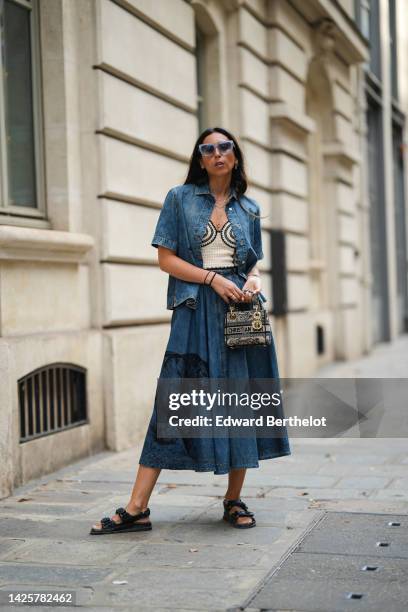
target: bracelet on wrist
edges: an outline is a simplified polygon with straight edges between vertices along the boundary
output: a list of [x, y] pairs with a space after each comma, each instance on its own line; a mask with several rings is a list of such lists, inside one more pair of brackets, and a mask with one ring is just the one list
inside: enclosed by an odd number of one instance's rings
[[207, 284], [206, 282], [207, 278], [211, 271], [208, 271], [203, 281], [203, 284]]
[[214, 277], [215, 277], [217, 273], [215, 271], [209, 283], [208, 284], [210, 287], [211, 285], [212, 281], [213, 283]]

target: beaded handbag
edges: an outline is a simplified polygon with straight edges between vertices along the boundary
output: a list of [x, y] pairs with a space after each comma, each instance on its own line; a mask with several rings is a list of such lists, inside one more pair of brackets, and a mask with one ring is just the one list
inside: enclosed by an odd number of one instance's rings
[[224, 331], [225, 345], [232, 349], [238, 348], [243, 346], [264, 345], [270, 345], [272, 338], [270, 322], [266, 311], [259, 296], [255, 294], [252, 299], [250, 304], [235, 304], [231, 303], [225, 314]]

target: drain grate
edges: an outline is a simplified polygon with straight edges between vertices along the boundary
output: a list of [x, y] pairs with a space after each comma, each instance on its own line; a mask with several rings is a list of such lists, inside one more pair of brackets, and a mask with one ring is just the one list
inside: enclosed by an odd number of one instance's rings
[[306, 612], [342, 612], [347, 609], [374, 612], [400, 612], [408, 608], [407, 576], [408, 572], [408, 517], [375, 514], [328, 512], [311, 530], [247, 604], [247, 608], [273, 611], [278, 610], [300, 610]]

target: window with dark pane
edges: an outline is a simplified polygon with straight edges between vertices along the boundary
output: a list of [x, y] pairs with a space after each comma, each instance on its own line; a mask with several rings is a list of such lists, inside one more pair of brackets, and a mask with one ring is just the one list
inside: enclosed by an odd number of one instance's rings
[[3, 76], [3, 116], [2, 121], [4, 134], [2, 135], [6, 157], [5, 177], [7, 185], [5, 205], [37, 208], [34, 127], [33, 100], [32, 45], [32, 3], [13, 0], [2, 0], [0, 4], [1, 16], [1, 28]]

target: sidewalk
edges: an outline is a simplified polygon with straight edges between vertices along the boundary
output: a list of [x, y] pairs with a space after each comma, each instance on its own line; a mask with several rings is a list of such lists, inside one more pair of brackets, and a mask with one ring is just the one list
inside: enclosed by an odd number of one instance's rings
[[[78, 604], [90, 610], [248, 610], [300, 610], [331, 612], [346, 610], [401, 612], [407, 608], [408, 530], [408, 445], [406, 439], [308, 439], [292, 438], [292, 456], [262, 462], [259, 470], [249, 470], [242, 497], [256, 514], [256, 529], [239, 531], [222, 521], [222, 502], [227, 477], [184, 471], [163, 470], [150, 502], [153, 530], [149, 532], [121, 534], [98, 537], [87, 535], [93, 523], [126, 503], [135, 475], [140, 448], [134, 448], [120, 454], [105, 452], [23, 486], [12, 496], [0, 502], [0, 590], [75, 590]], [[391, 346], [382, 347], [371, 356], [347, 367], [360, 369], [361, 376], [404, 376], [400, 363], [408, 355], [408, 341], [404, 338]], [[326, 367], [326, 376], [346, 376], [343, 365]], [[367, 565], [378, 569], [361, 571]]]

